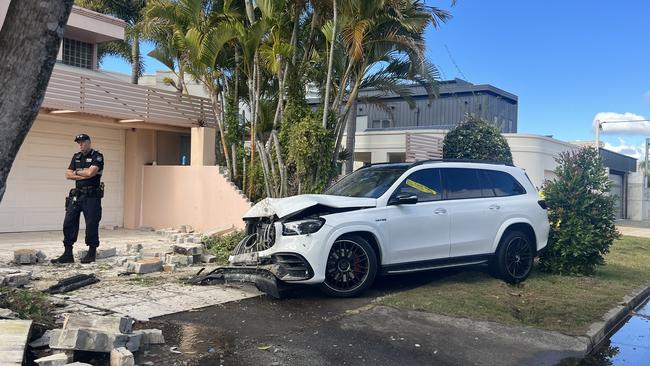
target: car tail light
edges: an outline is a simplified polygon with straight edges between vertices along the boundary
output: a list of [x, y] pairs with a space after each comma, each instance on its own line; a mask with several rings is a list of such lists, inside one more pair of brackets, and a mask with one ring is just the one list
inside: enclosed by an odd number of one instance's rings
[[538, 203], [541, 208], [545, 210], [548, 208], [546, 203], [545, 200], [538, 200]]

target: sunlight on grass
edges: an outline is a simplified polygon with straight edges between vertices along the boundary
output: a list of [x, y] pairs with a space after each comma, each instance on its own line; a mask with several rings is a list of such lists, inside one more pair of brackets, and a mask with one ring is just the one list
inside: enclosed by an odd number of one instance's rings
[[591, 323], [600, 320], [607, 311], [622, 301], [623, 297], [640, 286], [650, 284], [650, 238], [625, 237], [615, 242], [606, 258], [607, 265], [601, 267], [593, 277], [575, 277], [552, 275], [534, 271], [524, 283], [515, 286], [509, 285], [488, 275], [487, 271], [470, 270], [439, 280], [435, 280], [424, 286], [378, 299], [378, 303], [405, 309], [426, 311], [439, 314], [512, 324], [526, 325], [576, 335], [584, 334]]

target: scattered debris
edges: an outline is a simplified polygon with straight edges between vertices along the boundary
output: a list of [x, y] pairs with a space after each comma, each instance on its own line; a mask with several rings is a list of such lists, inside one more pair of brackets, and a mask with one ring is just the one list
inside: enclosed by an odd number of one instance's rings
[[27, 342], [31, 331], [32, 321], [30, 320], [0, 320], [0, 343], [0, 365], [19, 365], [23, 364], [23, 359]]
[[126, 251], [130, 253], [139, 253], [142, 249], [143, 251], [143, 245], [140, 243], [130, 243], [126, 245], [128, 246], [127, 247]]
[[215, 263], [217, 259], [217, 257], [213, 255], [206, 254], [202, 254], [200, 257], [202, 263]]
[[117, 230], [119, 227], [115, 225], [104, 225], [101, 227], [105, 230]]
[[[116, 256], [117, 254], [117, 249], [114, 247], [110, 248], [102, 249], [97, 249], [96, 254], [96, 259], [104, 259]], [[88, 250], [82, 250], [76, 253], [79, 258], [86, 256], [88, 252]]]
[[164, 344], [165, 342], [164, 337], [161, 330], [157, 329], [144, 329], [142, 330], [137, 330], [133, 332], [136, 334], [142, 334], [142, 344], [146, 345], [155, 344]]
[[179, 352], [176, 346], [175, 346], [170, 348], [170, 352], [177, 354], [182, 354], [182, 353], [180, 350]]
[[131, 273], [142, 274], [155, 272], [159, 272], [163, 270], [163, 265], [162, 261], [158, 258], [147, 258], [134, 262], [127, 262], [127, 272]]
[[15, 269], [4, 268], [0, 268], [0, 286], [19, 287], [29, 284], [32, 275], [32, 271], [27, 271]]
[[110, 355], [110, 366], [134, 366], [135, 363], [133, 354], [127, 348], [123, 347], [119, 347], [111, 350]]
[[75, 290], [80, 288], [86, 286], [96, 283], [100, 281], [94, 274], [80, 274], [60, 280], [57, 284], [52, 286], [44, 291], [45, 292], [51, 294], [56, 294], [63, 293]]
[[178, 244], [174, 245], [173, 249], [175, 253], [185, 255], [191, 256], [195, 255], [199, 255], [203, 254], [203, 246], [200, 244], [195, 244], [189, 243], [187, 244]]
[[52, 334], [53, 330], [47, 330], [41, 337], [29, 343], [30, 348], [42, 348], [48, 346], [49, 346], [50, 338]]
[[66, 365], [73, 361], [71, 357], [65, 353], [57, 353], [52, 355], [44, 357], [34, 360], [39, 366], [61, 366]]
[[25, 248], [22, 248], [14, 250], [14, 263], [21, 265], [27, 265], [40, 263], [44, 263], [46, 260], [46, 255], [42, 251], [34, 249]]
[[176, 268], [176, 264], [173, 264], [167, 263], [163, 265], [163, 271], [169, 273], [175, 272]]
[[193, 256], [189, 255], [171, 254], [167, 254], [165, 257], [165, 263], [170, 264], [175, 264], [179, 266], [186, 266], [194, 264], [194, 260]]
[[18, 314], [13, 311], [9, 309], [4, 308], [0, 308], [0, 319], [16, 319], [18, 318]]

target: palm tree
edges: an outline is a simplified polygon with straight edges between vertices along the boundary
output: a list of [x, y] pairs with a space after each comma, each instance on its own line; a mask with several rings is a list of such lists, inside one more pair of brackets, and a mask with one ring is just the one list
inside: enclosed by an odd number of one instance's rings
[[125, 40], [109, 42], [99, 45], [98, 50], [98, 60], [101, 61], [105, 56], [112, 55], [123, 59], [131, 64], [131, 82], [138, 85], [138, 80], [144, 71], [144, 62], [140, 50], [140, 42], [142, 39], [142, 28], [141, 23], [143, 16], [143, 11], [146, 6], [147, 0], [75, 0], [75, 4], [82, 7], [105, 14], [109, 14], [125, 21], [127, 25], [125, 32]]
[[428, 25], [437, 26], [451, 17], [447, 11], [434, 7], [430, 7], [418, 0], [405, 1], [401, 0], [350, 0], [341, 4], [340, 36], [336, 41], [341, 52], [347, 55], [338, 71], [337, 94], [334, 99], [331, 109], [338, 112], [333, 131], [336, 143], [332, 156], [332, 164], [336, 162], [339, 156], [341, 141], [346, 123], [350, 123], [348, 151], [353, 152], [356, 121], [351, 121], [349, 114], [358, 99], [358, 93], [361, 88], [372, 87], [385, 91], [396, 93], [407, 99], [410, 97], [409, 85], [415, 83], [423, 85], [432, 97], [436, 93], [436, 81], [439, 77], [437, 70], [424, 56], [424, 31]]

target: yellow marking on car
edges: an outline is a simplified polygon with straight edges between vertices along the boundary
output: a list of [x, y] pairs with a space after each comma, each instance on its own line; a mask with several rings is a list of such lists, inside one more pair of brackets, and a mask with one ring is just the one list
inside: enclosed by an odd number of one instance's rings
[[422, 184], [409, 179], [406, 179], [406, 184], [411, 187], [425, 193], [429, 193], [436, 196], [437, 192], [436, 191], [430, 188], [429, 188]]

